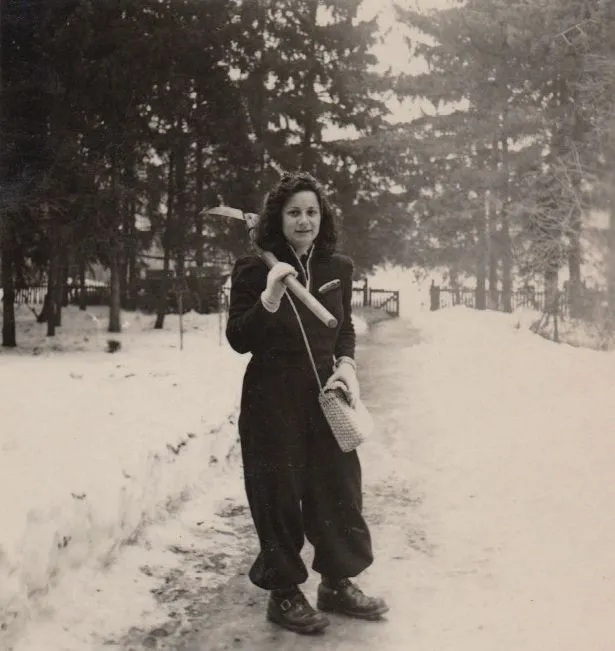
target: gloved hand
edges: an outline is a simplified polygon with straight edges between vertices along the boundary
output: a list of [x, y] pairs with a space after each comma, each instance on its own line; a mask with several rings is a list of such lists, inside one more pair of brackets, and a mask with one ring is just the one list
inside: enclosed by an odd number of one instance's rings
[[289, 275], [296, 277], [297, 273], [296, 269], [291, 265], [283, 262], [277, 262], [269, 271], [267, 277], [267, 284], [261, 295], [262, 302], [269, 311], [274, 312], [278, 309], [282, 298], [287, 288], [282, 281]]
[[324, 388], [325, 390], [337, 387], [341, 383], [349, 401], [350, 405], [354, 407], [357, 401], [360, 397], [360, 388], [355, 369], [352, 364], [342, 361], [337, 367], [327, 381]]

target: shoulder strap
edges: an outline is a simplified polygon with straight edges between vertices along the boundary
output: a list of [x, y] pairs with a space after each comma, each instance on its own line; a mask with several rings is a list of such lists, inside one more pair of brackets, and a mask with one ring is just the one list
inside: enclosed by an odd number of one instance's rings
[[313, 371], [321, 393], [323, 392], [323, 386], [320, 380], [317, 369], [306, 332], [300, 316], [295, 304], [293, 300], [288, 292], [284, 295], [286, 295], [296, 316], [307, 351]]

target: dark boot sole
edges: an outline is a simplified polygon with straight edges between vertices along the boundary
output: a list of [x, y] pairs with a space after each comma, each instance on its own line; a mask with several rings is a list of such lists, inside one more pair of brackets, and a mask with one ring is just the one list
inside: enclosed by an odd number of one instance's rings
[[374, 611], [368, 612], [354, 611], [335, 605], [318, 603], [317, 606], [318, 610], [324, 612], [337, 614], [368, 621], [378, 621], [390, 610], [387, 606]]
[[279, 618], [267, 612], [267, 620], [285, 629], [299, 634], [310, 635], [316, 635], [324, 632], [325, 629], [329, 626], [330, 622], [328, 621], [310, 625], [294, 625], [282, 618]]

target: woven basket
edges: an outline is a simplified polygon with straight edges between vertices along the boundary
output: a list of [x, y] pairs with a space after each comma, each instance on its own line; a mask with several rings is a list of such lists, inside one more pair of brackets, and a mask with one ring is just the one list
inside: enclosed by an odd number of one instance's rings
[[357, 448], [374, 431], [374, 423], [370, 414], [361, 400], [357, 399], [352, 407], [340, 382], [338, 387], [334, 384], [325, 390], [319, 376], [307, 335], [298, 311], [291, 297], [285, 293], [295, 314], [317, 384], [320, 389], [318, 399], [325, 417], [340, 448], [344, 452], [349, 452]]
[[356, 448], [373, 433], [374, 424], [371, 416], [364, 404], [361, 400], [357, 400], [354, 407], [350, 405], [343, 390], [340, 387], [319, 392], [319, 401], [325, 417], [340, 448], [344, 452], [350, 452]]

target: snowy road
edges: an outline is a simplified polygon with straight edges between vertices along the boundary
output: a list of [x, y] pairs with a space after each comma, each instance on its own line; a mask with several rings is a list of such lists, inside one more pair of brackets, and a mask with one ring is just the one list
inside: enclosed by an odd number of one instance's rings
[[[380, 428], [379, 436], [363, 446], [366, 515], [372, 527], [377, 563], [362, 576], [361, 585], [367, 590], [376, 590], [387, 597], [393, 608], [393, 619], [401, 619], [407, 629], [400, 640], [389, 622], [361, 623], [333, 616], [332, 623], [325, 635], [317, 638], [303, 637], [281, 630], [265, 621], [264, 613], [266, 594], [250, 584], [246, 574], [252, 555], [243, 559], [241, 574], [230, 581], [217, 598], [210, 602], [200, 626], [201, 630], [185, 634], [181, 642], [159, 641], [164, 647], [178, 651], [216, 651], [226, 649], [267, 649], [312, 648], [316, 645], [320, 649], [406, 649], [412, 625], [410, 613], [414, 607], [405, 612], [410, 595], [416, 594], [412, 578], [423, 561], [431, 552], [431, 546], [426, 537], [418, 510], [421, 499], [413, 480], [412, 463], [408, 460], [420, 443], [421, 433], [411, 426], [412, 403], [407, 392], [404, 378], [409, 372], [400, 357], [400, 350], [415, 345], [419, 340], [418, 332], [402, 321], [391, 321], [374, 326], [371, 332], [361, 339], [357, 353], [361, 362], [361, 376], [364, 398], [372, 410]], [[318, 578], [313, 574], [304, 588], [313, 603]], [[306, 544], [305, 557], [309, 568], [311, 561], [311, 549]], [[407, 595], [397, 594], [400, 587], [408, 590]]]

